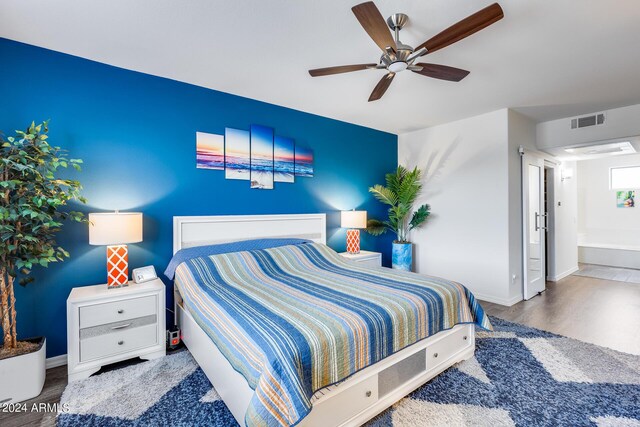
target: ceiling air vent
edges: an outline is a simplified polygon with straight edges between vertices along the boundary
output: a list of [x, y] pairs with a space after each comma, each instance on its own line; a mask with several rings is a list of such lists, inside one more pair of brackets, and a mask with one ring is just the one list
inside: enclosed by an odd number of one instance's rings
[[594, 126], [603, 125], [605, 121], [605, 113], [598, 113], [592, 115], [579, 117], [571, 119], [570, 123], [571, 129], [577, 129], [581, 128]]

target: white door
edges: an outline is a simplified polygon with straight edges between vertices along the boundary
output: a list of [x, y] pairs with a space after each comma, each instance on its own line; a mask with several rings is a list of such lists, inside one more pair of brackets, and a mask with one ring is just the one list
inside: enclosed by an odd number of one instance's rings
[[523, 217], [524, 281], [524, 299], [529, 299], [545, 290], [545, 242], [548, 216], [545, 211], [544, 188], [544, 158], [525, 153], [523, 157]]

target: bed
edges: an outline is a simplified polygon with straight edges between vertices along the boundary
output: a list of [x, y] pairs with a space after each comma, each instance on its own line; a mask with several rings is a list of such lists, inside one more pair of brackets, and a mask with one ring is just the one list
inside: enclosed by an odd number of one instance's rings
[[[243, 216], [174, 217], [174, 233], [175, 305], [176, 323], [181, 327], [182, 339], [240, 425], [357, 426], [367, 421], [407, 394], [455, 363], [474, 356], [474, 324], [490, 329], [489, 320], [471, 293], [458, 283], [384, 268], [362, 267], [340, 256], [326, 246], [326, 220], [324, 214]], [[210, 255], [207, 251], [213, 246], [252, 239], [278, 239], [282, 244], [258, 248], [250, 250], [220, 251]], [[181, 260], [190, 250], [193, 254]]]

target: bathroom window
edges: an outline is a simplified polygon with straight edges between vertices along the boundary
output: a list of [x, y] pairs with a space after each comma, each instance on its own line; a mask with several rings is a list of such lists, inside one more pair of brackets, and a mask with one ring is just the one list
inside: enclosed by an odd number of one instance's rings
[[623, 189], [640, 189], [640, 166], [627, 166], [623, 167], [614, 167], [610, 168], [610, 189], [614, 190]]

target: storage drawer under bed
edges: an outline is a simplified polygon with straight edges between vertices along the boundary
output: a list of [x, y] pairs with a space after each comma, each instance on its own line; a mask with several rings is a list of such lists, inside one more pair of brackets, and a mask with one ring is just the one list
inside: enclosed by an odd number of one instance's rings
[[426, 347], [426, 358], [427, 370], [434, 369], [446, 362], [454, 353], [465, 347], [470, 346], [473, 340], [469, 335], [469, 328], [465, 327], [452, 330], [451, 334], [441, 339]]
[[[462, 355], [473, 345], [473, 325], [458, 325], [452, 329], [437, 334], [369, 367], [364, 371], [336, 386], [328, 387], [326, 395], [315, 402], [312, 411], [301, 423], [301, 427], [333, 425], [338, 426], [358, 425], [371, 417], [367, 416], [361, 419], [352, 415], [372, 411], [372, 416], [378, 413], [370, 408], [380, 405], [381, 410], [435, 376], [441, 371], [462, 359]], [[361, 375], [368, 371], [372, 372], [364, 380]], [[388, 358], [397, 358], [394, 363], [388, 364]], [[377, 365], [382, 367], [378, 370], [374, 369]], [[406, 355], [401, 354], [406, 351]]]

